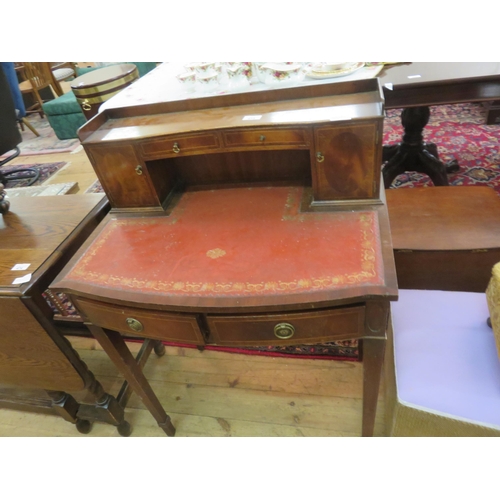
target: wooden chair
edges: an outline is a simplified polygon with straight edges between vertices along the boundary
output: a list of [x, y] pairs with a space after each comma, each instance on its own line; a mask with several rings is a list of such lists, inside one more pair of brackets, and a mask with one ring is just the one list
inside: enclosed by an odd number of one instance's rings
[[25, 110], [29, 113], [38, 112], [43, 119], [44, 114], [42, 108], [43, 100], [39, 91], [49, 87], [55, 99], [58, 96], [53, 86], [53, 78], [49, 63], [43, 62], [23, 62], [23, 74], [26, 79], [19, 84], [19, 88], [23, 94], [32, 94], [35, 103]]

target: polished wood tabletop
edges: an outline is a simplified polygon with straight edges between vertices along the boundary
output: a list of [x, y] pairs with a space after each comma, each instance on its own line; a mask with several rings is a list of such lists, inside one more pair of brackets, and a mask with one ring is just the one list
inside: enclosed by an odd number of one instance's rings
[[[101, 193], [75, 197], [70, 195], [53, 197], [16, 197], [11, 199], [10, 212], [0, 217], [0, 294], [21, 294], [28, 284], [12, 284], [15, 279], [27, 274], [40, 274], [42, 266], [47, 267], [51, 260], [59, 257], [58, 248], [69, 236], [99, 202], [106, 203], [105, 196]], [[16, 264], [30, 264], [25, 270], [12, 270]]]
[[462, 102], [484, 101], [500, 99], [500, 62], [412, 62], [386, 66], [379, 75], [384, 94], [386, 108], [448, 104]]

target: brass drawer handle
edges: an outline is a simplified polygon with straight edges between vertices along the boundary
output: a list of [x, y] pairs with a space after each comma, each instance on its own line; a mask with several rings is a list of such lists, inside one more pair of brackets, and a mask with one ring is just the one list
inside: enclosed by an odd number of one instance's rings
[[142, 175], [143, 173], [142, 167], [139, 164], [135, 169], [135, 170], [137, 174], [138, 175]]
[[325, 158], [323, 154], [321, 152], [317, 152], [316, 154], [316, 158], [319, 163], [323, 162]]
[[88, 111], [92, 110], [91, 109], [91, 106], [86, 98], [82, 103], [81, 105], [83, 110]]
[[260, 135], [259, 139], [261, 142], [265, 141], [266, 138], [265, 135]]
[[180, 148], [177, 142], [175, 142], [173, 146], [173, 151], [174, 153], [178, 153], [180, 152]]
[[295, 329], [292, 324], [286, 323], [280, 323], [275, 325], [274, 330], [274, 334], [277, 338], [282, 339], [287, 339], [291, 338], [294, 334], [295, 333]]
[[130, 329], [131, 329], [136, 332], [142, 332], [143, 330], [143, 326], [141, 322], [133, 318], [128, 318], [127, 317], [126, 322]]

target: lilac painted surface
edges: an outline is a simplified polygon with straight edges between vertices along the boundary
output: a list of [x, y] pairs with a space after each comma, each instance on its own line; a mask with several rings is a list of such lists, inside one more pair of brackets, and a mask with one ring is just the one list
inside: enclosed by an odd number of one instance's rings
[[391, 304], [393, 321], [396, 373], [399, 400], [404, 403], [421, 407], [431, 411], [500, 427], [500, 366], [493, 333], [486, 323], [489, 314], [485, 293], [452, 292], [412, 290], [399, 290], [399, 301]]

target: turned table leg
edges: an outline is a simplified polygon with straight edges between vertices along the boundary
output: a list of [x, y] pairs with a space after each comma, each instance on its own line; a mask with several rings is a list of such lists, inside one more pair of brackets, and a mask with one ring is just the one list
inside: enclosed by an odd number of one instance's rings
[[151, 413], [159, 425], [168, 436], [175, 436], [175, 429], [170, 418], [164, 410], [149, 383], [143, 373], [141, 368], [126, 345], [123, 339], [119, 333], [110, 330], [106, 330], [91, 324], [87, 324], [88, 328], [100, 344], [109, 357], [115, 364], [131, 387], [141, 399], [144, 404]]
[[436, 145], [424, 143], [423, 138], [423, 131], [429, 120], [431, 109], [427, 106], [406, 108], [402, 112], [401, 117], [404, 133], [401, 144], [383, 147], [383, 173], [384, 185], [387, 190], [398, 175], [407, 171], [414, 171], [428, 175], [435, 186], [449, 186], [447, 174], [458, 170], [459, 166], [455, 159], [445, 164], [439, 160]]

